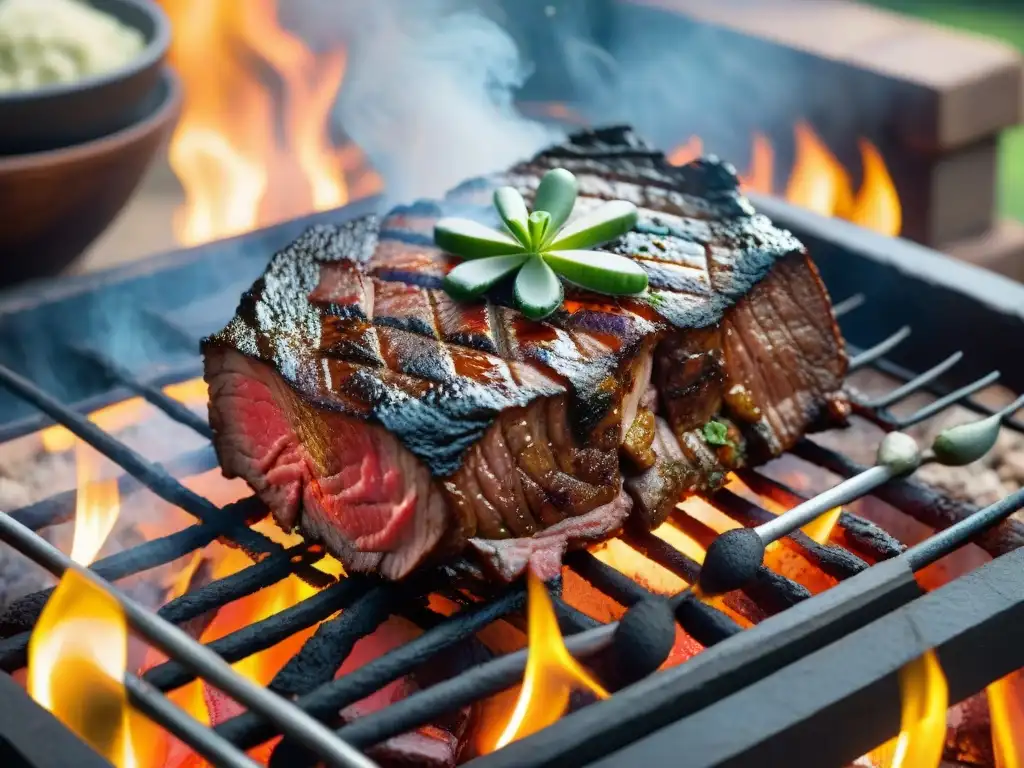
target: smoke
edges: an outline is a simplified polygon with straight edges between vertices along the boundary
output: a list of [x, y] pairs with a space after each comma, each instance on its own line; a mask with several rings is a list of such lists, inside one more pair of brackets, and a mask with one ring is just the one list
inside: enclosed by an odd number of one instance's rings
[[452, 0], [300, 0], [283, 19], [315, 46], [345, 43], [349, 62], [334, 114], [342, 131], [359, 145], [384, 178], [389, 203], [439, 195], [467, 178], [494, 171], [530, 156], [560, 138], [559, 130], [525, 118], [515, 108], [515, 97], [532, 70], [522, 58], [512, 37], [487, 13], [487, 3]]
[[[855, 134], [871, 136], [879, 129], [893, 95], [867, 79], [840, 81], [836, 70], [810, 64], [810, 56], [670, 12], [616, 0], [302, 0], [281, 2], [285, 22], [316, 46], [345, 44], [349, 54], [348, 68], [335, 111], [338, 129], [358, 143], [384, 177], [391, 202], [438, 195], [466, 178], [499, 169], [527, 157], [559, 138], [557, 130], [519, 114], [514, 103], [519, 99], [567, 101], [592, 124], [628, 123], [658, 146], [669, 149], [695, 134], [705, 138], [705, 147], [742, 167], [748, 162], [752, 135], [759, 131], [773, 138], [780, 157], [779, 167], [788, 167], [793, 123], [807, 119], [830, 144], [855, 152]], [[804, 4], [795, 2], [790, 12], [798, 22]]]

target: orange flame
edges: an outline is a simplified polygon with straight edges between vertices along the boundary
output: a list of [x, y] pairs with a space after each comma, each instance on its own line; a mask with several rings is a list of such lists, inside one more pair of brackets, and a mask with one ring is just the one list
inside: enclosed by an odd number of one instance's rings
[[[844, 218], [863, 227], [891, 236], [899, 235], [902, 225], [902, 210], [894, 182], [878, 149], [864, 138], [859, 141], [864, 180], [855, 195], [850, 175], [809, 124], [801, 121], [794, 126], [795, 158], [783, 195], [790, 202], [823, 215]], [[750, 169], [740, 175], [741, 186], [746, 191], [768, 194], [774, 193], [774, 150], [769, 140], [761, 134], [755, 134], [753, 141]], [[669, 161], [675, 165], [682, 165], [698, 158], [704, 152], [701, 137], [692, 137], [669, 154]]]
[[[29, 694], [99, 753], [119, 768], [137, 765], [132, 739], [132, 723], [139, 720], [129, 706], [123, 680], [127, 665], [128, 622], [118, 601], [74, 571], [69, 570], [64, 575], [43, 609], [29, 642], [27, 687]], [[117, 481], [98, 481], [99, 457], [83, 443], [77, 449], [78, 490], [75, 525], [71, 557], [77, 564], [86, 565], [94, 560], [113, 527], [119, 513]]]
[[842, 507], [836, 507], [820, 516], [803, 527], [802, 531], [819, 544], [827, 544], [832, 531], [837, 523], [842, 512]]
[[582, 688], [605, 700], [609, 695], [569, 653], [561, 636], [553, 606], [544, 584], [531, 572], [528, 577], [528, 625], [529, 649], [523, 684], [512, 715], [495, 742], [494, 749], [498, 749], [516, 740], [537, 732], [558, 720], [568, 705], [570, 693], [575, 688]]
[[901, 730], [898, 736], [875, 750], [869, 756], [870, 761], [880, 768], [937, 768], [941, 761], [946, 734], [946, 717], [949, 704], [947, 682], [936, 654], [931, 650], [902, 668], [899, 675], [901, 702]]
[[[117, 432], [142, 421], [150, 406], [142, 397], [133, 397], [89, 413], [89, 420], [107, 432]], [[208, 399], [208, 388], [202, 377], [166, 386], [163, 391], [170, 397], [185, 405], [193, 407], [206, 405]], [[40, 436], [44, 449], [48, 452], [63, 452], [71, 449], [78, 444], [78, 440], [72, 432], [62, 425], [55, 425], [41, 430]]]
[[[380, 178], [366, 168], [363, 156], [353, 146], [335, 148], [328, 135], [330, 111], [344, 75], [347, 55], [340, 48], [318, 56], [278, 24], [276, 0], [160, 0], [171, 20], [174, 34], [169, 58], [185, 83], [185, 100], [181, 118], [170, 144], [169, 160], [185, 191], [186, 201], [175, 223], [175, 235], [182, 244], [191, 245], [237, 234], [291, 217], [345, 205], [352, 194], [369, 195], [381, 190]], [[267, 83], [261, 80], [253, 61], [264, 63], [283, 84], [279, 105]], [[281, 111], [281, 132], [274, 130]], [[350, 190], [346, 172], [355, 178]]]
[[679, 146], [669, 154], [668, 158], [670, 163], [677, 166], [686, 164], [700, 158], [704, 151], [701, 137], [692, 136], [686, 143]]
[[[258, 592], [235, 601], [219, 610], [199, 638], [204, 645], [270, 617], [312, 596], [317, 590], [293, 575]], [[168, 694], [173, 701], [200, 723], [213, 726], [241, 710], [233, 701], [201, 681], [197, 680]], [[235, 671], [261, 686], [266, 686], [317, 629], [316, 625], [284, 639], [280, 643], [232, 664]], [[215, 543], [203, 552], [213, 563], [210, 580], [223, 579], [251, 565], [249, 558], [238, 550]], [[153, 763], [153, 768], [205, 768], [207, 764], [182, 745], [176, 744], [167, 749], [163, 759]], [[297, 535], [284, 533], [271, 521], [261, 521], [252, 527], [285, 546], [293, 546], [302, 539]], [[248, 751], [256, 762], [266, 762], [277, 741], [272, 741]], [[316, 567], [334, 576], [344, 575], [340, 563], [327, 556]], [[183, 577], [176, 580], [170, 597], [185, 593], [189, 587], [189, 579]], [[164, 659], [154, 651], [147, 660], [146, 667], [153, 666]], [[194, 571], [198, 564], [194, 557], [187, 569]]]
[[1024, 768], [1024, 674], [1014, 673], [990, 685], [986, 690], [990, 713], [996, 768]]

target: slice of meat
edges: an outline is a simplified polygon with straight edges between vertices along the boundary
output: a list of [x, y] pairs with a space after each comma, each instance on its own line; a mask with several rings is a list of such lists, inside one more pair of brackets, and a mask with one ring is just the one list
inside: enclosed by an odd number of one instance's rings
[[[338, 226], [314, 228], [275, 257], [224, 330], [203, 341], [212, 425], [224, 474], [248, 480], [282, 526], [323, 541], [350, 571], [376, 571], [395, 580], [436, 559], [469, 550], [501, 579], [513, 579], [527, 566], [551, 575], [565, 549], [614, 534], [628, 513], [631, 496], [646, 523], [654, 525], [681, 494], [714, 488], [731, 468], [779, 454], [804, 433], [843, 417], [840, 387], [847, 362], [824, 288], [800, 243], [749, 209], [730, 167], [711, 159], [676, 169], [624, 128], [582, 133], [503, 174], [466, 183], [439, 202], [423, 202]], [[513, 184], [529, 199], [546, 169], [561, 166], [575, 173], [582, 189], [573, 217], [611, 199], [629, 199], [639, 206], [638, 225], [606, 249], [635, 259], [648, 273], [650, 289], [642, 296], [613, 299], [568, 286], [565, 306], [541, 323], [512, 310], [508, 285], [498, 286], [486, 301], [455, 303], [439, 287], [456, 260], [433, 246], [431, 231], [440, 215], [466, 216], [497, 225], [489, 199], [496, 184]], [[631, 476], [624, 494], [620, 453]], [[724, 424], [729, 438], [710, 439]]]

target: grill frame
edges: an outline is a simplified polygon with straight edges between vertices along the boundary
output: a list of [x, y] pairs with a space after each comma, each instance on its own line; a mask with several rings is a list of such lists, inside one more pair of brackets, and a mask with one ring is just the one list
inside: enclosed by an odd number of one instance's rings
[[[643, 692], [646, 684], [653, 684], [660, 691], [659, 696], [670, 696], [678, 706], [688, 705], [695, 712], [707, 706], [714, 706], [723, 694], [744, 695], [755, 681], [765, 684], [777, 678], [783, 663], [808, 658], [824, 646], [837, 640], [839, 635], [853, 628], [875, 626], [886, 616], [895, 616], [908, 605], [917, 605], [920, 594], [907, 567], [892, 560], [867, 569], [868, 578], [849, 580], [813, 599], [800, 601], [795, 606], [717, 646], [702, 653], [692, 661], [675, 669], [686, 673], [664, 672], [626, 691]], [[948, 266], [946, 258], [910, 244], [879, 237], [836, 221], [824, 219], [799, 211], [778, 201], [757, 199], [755, 205], [782, 226], [789, 226], [808, 243], [828, 281], [830, 270], [839, 269], [833, 259], [855, 256], [875, 270], [873, 277], [863, 279], [865, 289], [878, 284], [878, 269], [892, 279], [898, 278], [909, 284], [926, 286], [927, 290], [943, 294], [951, 292], [974, 316], [987, 312], [997, 318], [1001, 333], [1008, 329], [1024, 330], [1024, 288], [978, 270], [954, 270], [953, 279], [969, 273], [971, 280], [964, 282], [946, 280], [940, 267]], [[511, 765], [516, 756], [529, 755], [529, 764], [582, 764], [588, 753], [595, 757], [625, 743], [650, 744], [649, 748], [656, 749], [665, 732], [649, 736], [657, 722], [648, 708], [636, 709], [620, 693], [609, 702], [584, 709], [543, 732], [475, 762], [484, 766]], [[166, 619], [182, 621], [207, 609], [210, 603], [203, 600], [216, 600], [227, 594], [238, 596], [256, 590], [254, 585], [265, 584], [254, 574], [258, 569], [265, 579], [280, 574], [281, 579], [295, 568], [311, 569], [320, 555], [307, 545], [300, 545], [295, 552], [272, 551], [270, 557], [238, 574], [198, 590], [202, 595], [190, 593], [160, 610]], [[350, 608], [338, 618], [324, 624], [332, 642], [354, 643], [355, 630], [372, 623], [375, 612], [391, 608], [390, 600], [399, 600], [396, 612], [411, 614], [424, 618], [423, 607], [416, 605], [420, 595], [409, 595], [404, 588], [375, 584], [369, 579], [350, 579], [355, 596]], [[77, 290], [94, 291], [119, 280], [129, 280], [140, 273], [155, 274], [180, 262], [168, 257], [148, 266], [154, 273], [134, 267], [106, 275], [107, 282], [94, 276], [68, 285], [47, 286], [32, 294], [16, 294], [13, 301], [14, 309], [30, 307], [37, 311], [55, 298]], [[267, 243], [288, 240], [306, 226], [318, 221], [338, 221], [365, 213], [372, 203], [368, 202], [356, 206], [232, 240], [225, 247], [236, 252], [267, 247]], [[70, 426], [89, 441], [104, 444], [106, 437], [81, 417], [81, 412], [76, 407], [77, 419], [70, 416], [65, 408], [30, 383], [17, 385], [23, 395], [28, 394], [60, 421], [71, 420]], [[121, 393], [151, 392], [152, 386], [165, 379], [140, 383], [136, 373], [104, 359], [101, 355], [97, 366], [111, 383], [111, 397], [119, 397]], [[611, 595], [626, 604], [645, 598], [646, 592], [638, 585], [619, 579], [584, 557], [584, 563], [594, 581], [603, 581], [604, 591], [618, 593]], [[164, 558], [195, 542], [208, 543], [217, 532], [197, 525], [180, 534], [143, 545]], [[274, 636], [266, 632], [287, 630], [290, 619], [281, 619], [279, 614], [256, 630], [250, 630], [244, 642], [222, 643], [220, 647], [231, 654], [255, 651], [252, 641]], [[510, 613], [523, 605], [522, 589], [512, 588], [494, 603], [478, 611], [478, 621]], [[993, 352], [989, 350], [976, 358], [971, 344], [971, 354], [961, 362], [956, 375], [946, 377], [954, 386], [978, 375], [978, 370], [985, 370]], [[171, 485], [165, 487], [167, 475], [158, 469], [135, 463], [135, 475], [143, 475], [145, 485], [163, 487], [173, 502], [185, 498]], [[16, 518], [37, 523], [53, 519], [47, 515], [57, 508], [67, 509], [66, 497], [61, 504], [51, 500], [13, 514]], [[903, 366], [918, 358], [900, 353], [905, 345], [892, 348], [889, 360], [878, 367], [905, 380], [914, 378]], [[504, 685], [516, 680], [521, 668], [521, 659], [508, 659], [495, 667], [489, 685]], [[252, 716], [243, 716], [217, 727], [217, 732], [225, 736], [250, 736], [257, 732]], [[699, 699], [687, 699], [685, 689], [677, 686], [678, 680], [700, 678], [699, 669], [710, 669], [709, 675], [717, 685], [705, 686]], [[360, 744], [372, 740], [382, 732], [379, 720], [375, 731], [371, 724], [360, 721], [360, 725], [341, 728], [342, 735]], [[579, 631], [593, 626], [563, 602], [556, 600], [565, 632]], [[108, 557], [108, 562], [96, 564], [97, 570], [114, 576], [123, 575], [131, 566], [134, 555]], [[595, 740], [592, 718], [612, 717], [619, 728], [609, 728], [606, 733], [614, 735], [618, 742]], [[33, 430], [45, 425], [44, 419], [21, 420], [15, 427], [0, 431], [0, 436], [11, 436]], [[212, 244], [188, 253], [185, 261], [199, 263], [216, 257], [218, 244]], [[915, 484], [899, 481], [892, 485], [903, 487], [901, 502], [927, 503], [919, 497], [921, 492]], [[0, 641], [0, 661], [6, 667], [17, 661], [15, 644], [8, 639]], [[476, 625], [471, 614], [460, 612], [459, 617], [463, 624], [449, 629], [449, 635], [463, 637]], [[743, 663], [737, 666], [739, 672], [731, 677], [724, 675], [717, 659], [730, 657]], [[940, 354], [948, 354], [949, 348], [938, 350], [930, 348], [918, 354], [925, 366], [931, 366]], [[765, 636], [769, 637], [774, 648], [780, 649], [778, 654], [750, 653], [755, 640], [763, 647]], [[157, 681], [166, 686], [185, 681], [180, 671], [172, 675], [165, 667]], [[898, 327], [912, 307], [901, 307], [899, 312], [886, 313], [884, 321]], [[242, 500], [227, 511], [221, 510], [220, 516], [246, 515], [245, 505], [252, 503]], [[210, 460], [210, 452], [197, 451], [188, 461], [182, 459], [181, 466], [198, 466], [188, 462]], [[318, 594], [320, 611], [337, 608], [345, 602], [331, 602]], [[122, 465], [126, 455], [115, 444], [105, 443]], [[418, 647], [405, 653], [407, 665], [421, 658]], [[953, 517], [940, 522], [950, 523], [971, 510], [953, 507]], [[1013, 549], [1018, 537], [1011, 537], [1013, 545], [991, 542], [996, 551]], [[11, 299], [0, 304], [0, 316], [13, 312]], [[980, 413], [991, 412], [983, 406], [972, 401], [962, 403]], [[890, 427], [894, 425], [883, 411], [873, 419]], [[820, 617], [825, 610], [835, 611], [837, 615], [827, 622], [822, 622]], [[600, 743], [603, 752], [588, 751], [581, 747], [588, 742], [593, 747]], [[1024, 369], [1012, 372], [1014, 380], [1024, 381]], [[301, 603], [307, 617], [322, 615]], [[945, 394], [941, 388], [930, 383], [926, 386], [937, 394]], [[230, 585], [236, 591], [225, 591], [218, 596], [218, 590], [228, 590], [223, 583], [233, 579]], [[95, 397], [83, 406], [89, 410], [96, 407]], [[167, 538], [173, 538], [179, 549], [168, 548]], [[364, 675], [360, 680], [365, 688], [373, 682], [365, 680], [373, 675]], [[404, 714], [415, 714], [415, 706], [406, 706]], [[41, 600], [37, 598], [29, 608], [41, 608]], [[300, 554], [300, 562], [292, 563], [291, 555]], [[3, 375], [6, 385], [12, 386], [11, 376]], [[195, 500], [186, 500], [184, 507], [195, 506]], [[328, 710], [337, 711], [337, 703], [332, 701]], [[357, 695], [349, 685], [348, 699]], [[763, 736], [750, 728], [750, 737]], [[867, 344], [878, 339], [855, 339]], [[622, 727], [624, 712], [629, 712], [629, 716]], [[1020, 429], [1022, 425], [1017, 421], [1013, 427]], [[112, 565], [109, 561], [121, 557]], [[648, 704], [656, 698], [646, 698]], [[681, 710], [673, 710], [675, 717]], [[361, 614], [355, 608], [361, 605]], [[969, 334], [963, 340], [970, 341]]]

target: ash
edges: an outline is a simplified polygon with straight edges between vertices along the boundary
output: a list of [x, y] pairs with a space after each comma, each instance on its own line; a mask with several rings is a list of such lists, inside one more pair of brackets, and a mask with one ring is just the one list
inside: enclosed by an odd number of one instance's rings
[[[74, 489], [76, 481], [75, 450], [50, 453], [45, 450], [40, 435], [36, 433], [0, 445], [0, 511], [12, 512], [59, 493]], [[103, 558], [153, 538], [153, 530], [162, 535], [184, 527], [189, 519], [147, 491], [137, 491], [121, 498], [121, 514], [98, 558]], [[202, 447], [205, 441], [186, 427], [171, 420], [154, 409], [145, 411], [141, 423], [116, 432], [117, 438], [149, 460], [160, 462]], [[0, 544], [0, 614], [18, 598], [53, 585], [56, 581], [48, 572], [6, 544]], [[169, 579], [183, 564], [182, 560], [123, 581], [119, 584], [138, 601], [155, 608], [162, 604]], [[73, 533], [73, 521], [41, 529], [38, 534], [64, 552], [70, 552]], [[103, 478], [120, 476], [123, 472], [115, 464], [104, 460]]]

